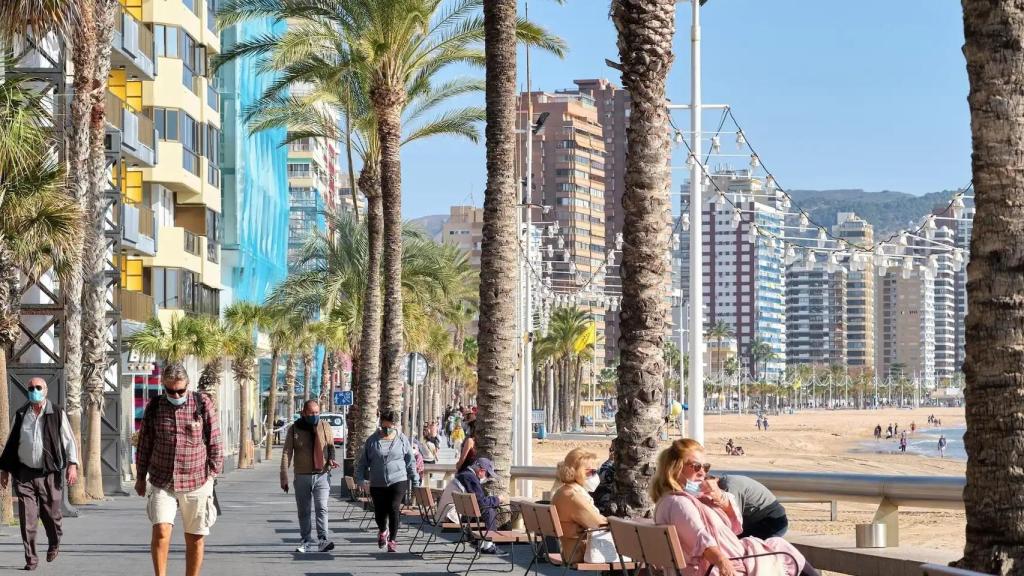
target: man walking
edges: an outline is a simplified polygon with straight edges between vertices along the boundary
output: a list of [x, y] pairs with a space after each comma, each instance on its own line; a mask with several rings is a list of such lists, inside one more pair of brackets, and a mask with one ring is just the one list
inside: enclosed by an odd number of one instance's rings
[[214, 477], [221, 472], [223, 460], [220, 427], [212, 400], [208, 395], [188, 390], [189, 381], [187, 373], [181, 364], [167, 364], [162, 373], [163, 394], [149, 402], [145, 409], [136, 458], [137, 478], [135, 489], [139, 496], [147, 496], [147, 514], [152, 524], [151, 553], [155, 576], [165, 576], [171, 534], [177, 510], [181, 510], [186, 546], [186, 576], [199, 576], [204, 554], [204, 541], [217, 517], [213, 493]]
[[14, 476], [13, 492], [17, 497], [19, 505], [19, 519], [26, 563], [24, 570], [35, 570], [38, 564], [35, 545], [38, 523], [41, 518], [48, 540], [47, 561], [51, 562], [58, 558], [61, 530], [64, 475], [70, 486], [77, 481], [77, 450], [70, 424], [64, 411], [47, 400], [47, 383], [41, 378], [32, 378], [28, 383], [28, 403], [17, 411], [11, 432], [0, 456], [0, 484], [5, 488]]
[[[320, 419], [320, 403], [312, 399], [305, 402], [300, 417], [288, 428], [281, 460], [280, 477], [281, 487], [286, 493], [289, 489], [288, 468], [294, 467], [295, 498], [298, 512], [301, 540], [295, 551], [302, 554], [308, 551], [328, 552], [334, 548], [334, 543], [328, 540], [328, 503], [331, 481], [331, 470], [337, 467], [332, 431], [328, 422]], [[311, 536], [311, 514], [315, 511], [318, 542], [314, 543]]]

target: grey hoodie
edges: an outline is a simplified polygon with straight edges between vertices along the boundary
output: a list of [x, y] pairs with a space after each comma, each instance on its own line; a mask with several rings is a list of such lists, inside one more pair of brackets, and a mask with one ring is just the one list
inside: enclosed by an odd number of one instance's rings
[[415, 468], [415, 459], [408, 438], [398, 431], [392, 440], [384, 439], [379, 430], [368, 438], [359, 458], [355, 472], [357, 482], [361, 483], [365, 480], [369, 480], [371, 487], [386, 487], [402, 481], [410, 480], [412, 486], [419, 485], [419, 478]]

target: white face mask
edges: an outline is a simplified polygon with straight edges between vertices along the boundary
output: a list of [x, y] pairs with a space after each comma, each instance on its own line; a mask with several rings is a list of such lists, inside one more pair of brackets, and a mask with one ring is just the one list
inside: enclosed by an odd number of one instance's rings
[[589, 493], [593, 493], [597, 489], [600, 484], [600, 479], [599, 475], [595, 474], [586, 478], [583, 485], [584, 489]]

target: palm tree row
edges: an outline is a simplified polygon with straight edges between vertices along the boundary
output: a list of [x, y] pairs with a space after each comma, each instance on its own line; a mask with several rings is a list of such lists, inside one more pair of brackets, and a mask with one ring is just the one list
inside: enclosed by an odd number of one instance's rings
[[535, 404], [543, 407], [550, 416], [551, 432], [577, 429], [580, 419], [581, 388], [585, 366], [593, 359], [594, 350], [597, 343], [594, 323], [589, 314], [573, 306], [554, 309], [551, 315], [547, 334], [538, 339], [534, 347], [535, 389], [534, 398], [544, 400]]

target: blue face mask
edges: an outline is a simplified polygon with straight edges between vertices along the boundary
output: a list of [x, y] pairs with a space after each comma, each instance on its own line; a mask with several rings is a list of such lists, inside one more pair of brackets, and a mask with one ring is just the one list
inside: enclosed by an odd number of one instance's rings
[[37, 404], [42, 402], [45, 400], [45, 396], [44, 391], [40, 390], [30, 390], [28, 394], [28, 398], [31, 403]]
[[314, 426], [318, 425], [320, 418], [320, 414], [314, 415], [304, 415], [303, 418], [309, 425]]
[[167, 400], [174, 406], [182, 406], [187, 401], [188, 393], [180, 397], [174, 398], [176, 397], [167, 396]]
[[701, 483], [694, 481], [687, 481], [684, 488], [685, 491], [694, 495], [698, 495], [701, 490]]

